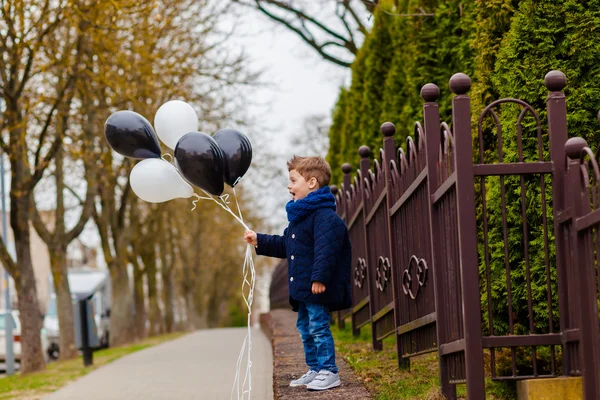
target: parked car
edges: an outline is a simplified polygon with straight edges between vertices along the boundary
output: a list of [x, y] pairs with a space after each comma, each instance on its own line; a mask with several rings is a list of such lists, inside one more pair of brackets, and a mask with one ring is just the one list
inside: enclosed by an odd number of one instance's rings
[[[21, 324], [18, 310], [11, 310], [13, 332], [13, 352], [15, 361], [17, 365], [20, 363], [21, 355]], [[6, 310], [0, 310], [0, 363], [4, 364], [6, 361], [6, 338], [5, 334], [6, 324]], [[43, 349], [48, 349], [48, 338], [45, 329], [41, 329], [41, 340]], [[44, 357], [47, 363], [49, 358], [48, 354], [44, 351]]]

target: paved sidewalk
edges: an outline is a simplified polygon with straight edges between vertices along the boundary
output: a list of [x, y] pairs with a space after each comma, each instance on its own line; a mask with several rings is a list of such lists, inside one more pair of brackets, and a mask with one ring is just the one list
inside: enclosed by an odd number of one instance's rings
[[320, 392], [309, 391], [304, 387], [289, 387], [289, 383], [292, 379], [296, 379], [306, 372], [308, 368], [305, 363], [302, 342], [296, 328], [296, 320], [297, 314], [288, 309], [275, 309], [266, 314], [261, 315], [261, 326], [272, 340], [274, 359], [274, 387], [276, 399], [281, 400], [298, 400], [302, 399], [319, 400], [362, 400], [371, 399], [370, 395], [342, 357], [336, 355], [336, 363], [339, 369], [341, 383], [340, 387]]
[[[44, 398], [48, 400], [142, 400], [183, 400], [192, 399], [213, 400], [230, 399], [232, 386], [235, 375], [237, 359], [247, 328], [233, 328], [197, 331], [178, 339], [144, 350], [131, 354], [102, 367], [60, 390]], [[272, 376], [273, 367], [271, 343], [259, 329], [252, 329], [252, 399], [268, 400], [273, 399]]]

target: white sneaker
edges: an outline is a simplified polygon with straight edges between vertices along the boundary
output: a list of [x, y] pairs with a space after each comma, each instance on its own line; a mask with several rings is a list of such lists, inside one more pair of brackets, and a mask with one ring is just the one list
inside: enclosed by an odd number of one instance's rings
[[325, 390], [340, 386], [341, 382], [340, 381], [339, 374], [335, 373], [325, 370], [321, 370], [318, 374], [307, 387], [308, 390]]
[[294, 380], [291, 381], [289, 386], [292, 387], [305, 386], [312, 382], [318, 374], [315, 370], [310, 370], [298, 379]]

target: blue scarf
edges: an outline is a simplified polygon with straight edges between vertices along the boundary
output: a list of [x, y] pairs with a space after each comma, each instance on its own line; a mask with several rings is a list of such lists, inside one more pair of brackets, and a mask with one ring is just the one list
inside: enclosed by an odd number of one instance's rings
[[331, 192], [329, 186], [326, 186], [308, 194], [305, 198], [295, 201], [292, 200], [287, 203], [286, 208], [288, 219], [290, 223], [296, 222], [304, 218], [316, 210], [323, 208], [329, 208], [336, 210], [335, 198]]

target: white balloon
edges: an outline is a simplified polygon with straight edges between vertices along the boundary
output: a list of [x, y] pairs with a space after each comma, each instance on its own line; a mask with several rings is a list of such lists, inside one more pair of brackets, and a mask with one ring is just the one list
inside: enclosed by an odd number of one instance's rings
[[198, 116], [194, 109], [186, 102], [178, 100], [172, 100], [162, 105], [158, 110], [154, 119], [154, 126], [157, 134], [161, 141], [170, 148], [174, 150], [179, 139], [187, 133], [198, 131], [199, 125]]
[[158, 203], [168, 201], [177, 198], [188, 198], [192, 196], [194, 192], [192, 186], [185, 181], [173, 165], [163, 159], [157, 158], [149, 158], [141, 161], [135, 165], [130, 174], [130, 184], [134, 193], [143, 200], [152, 203]]

